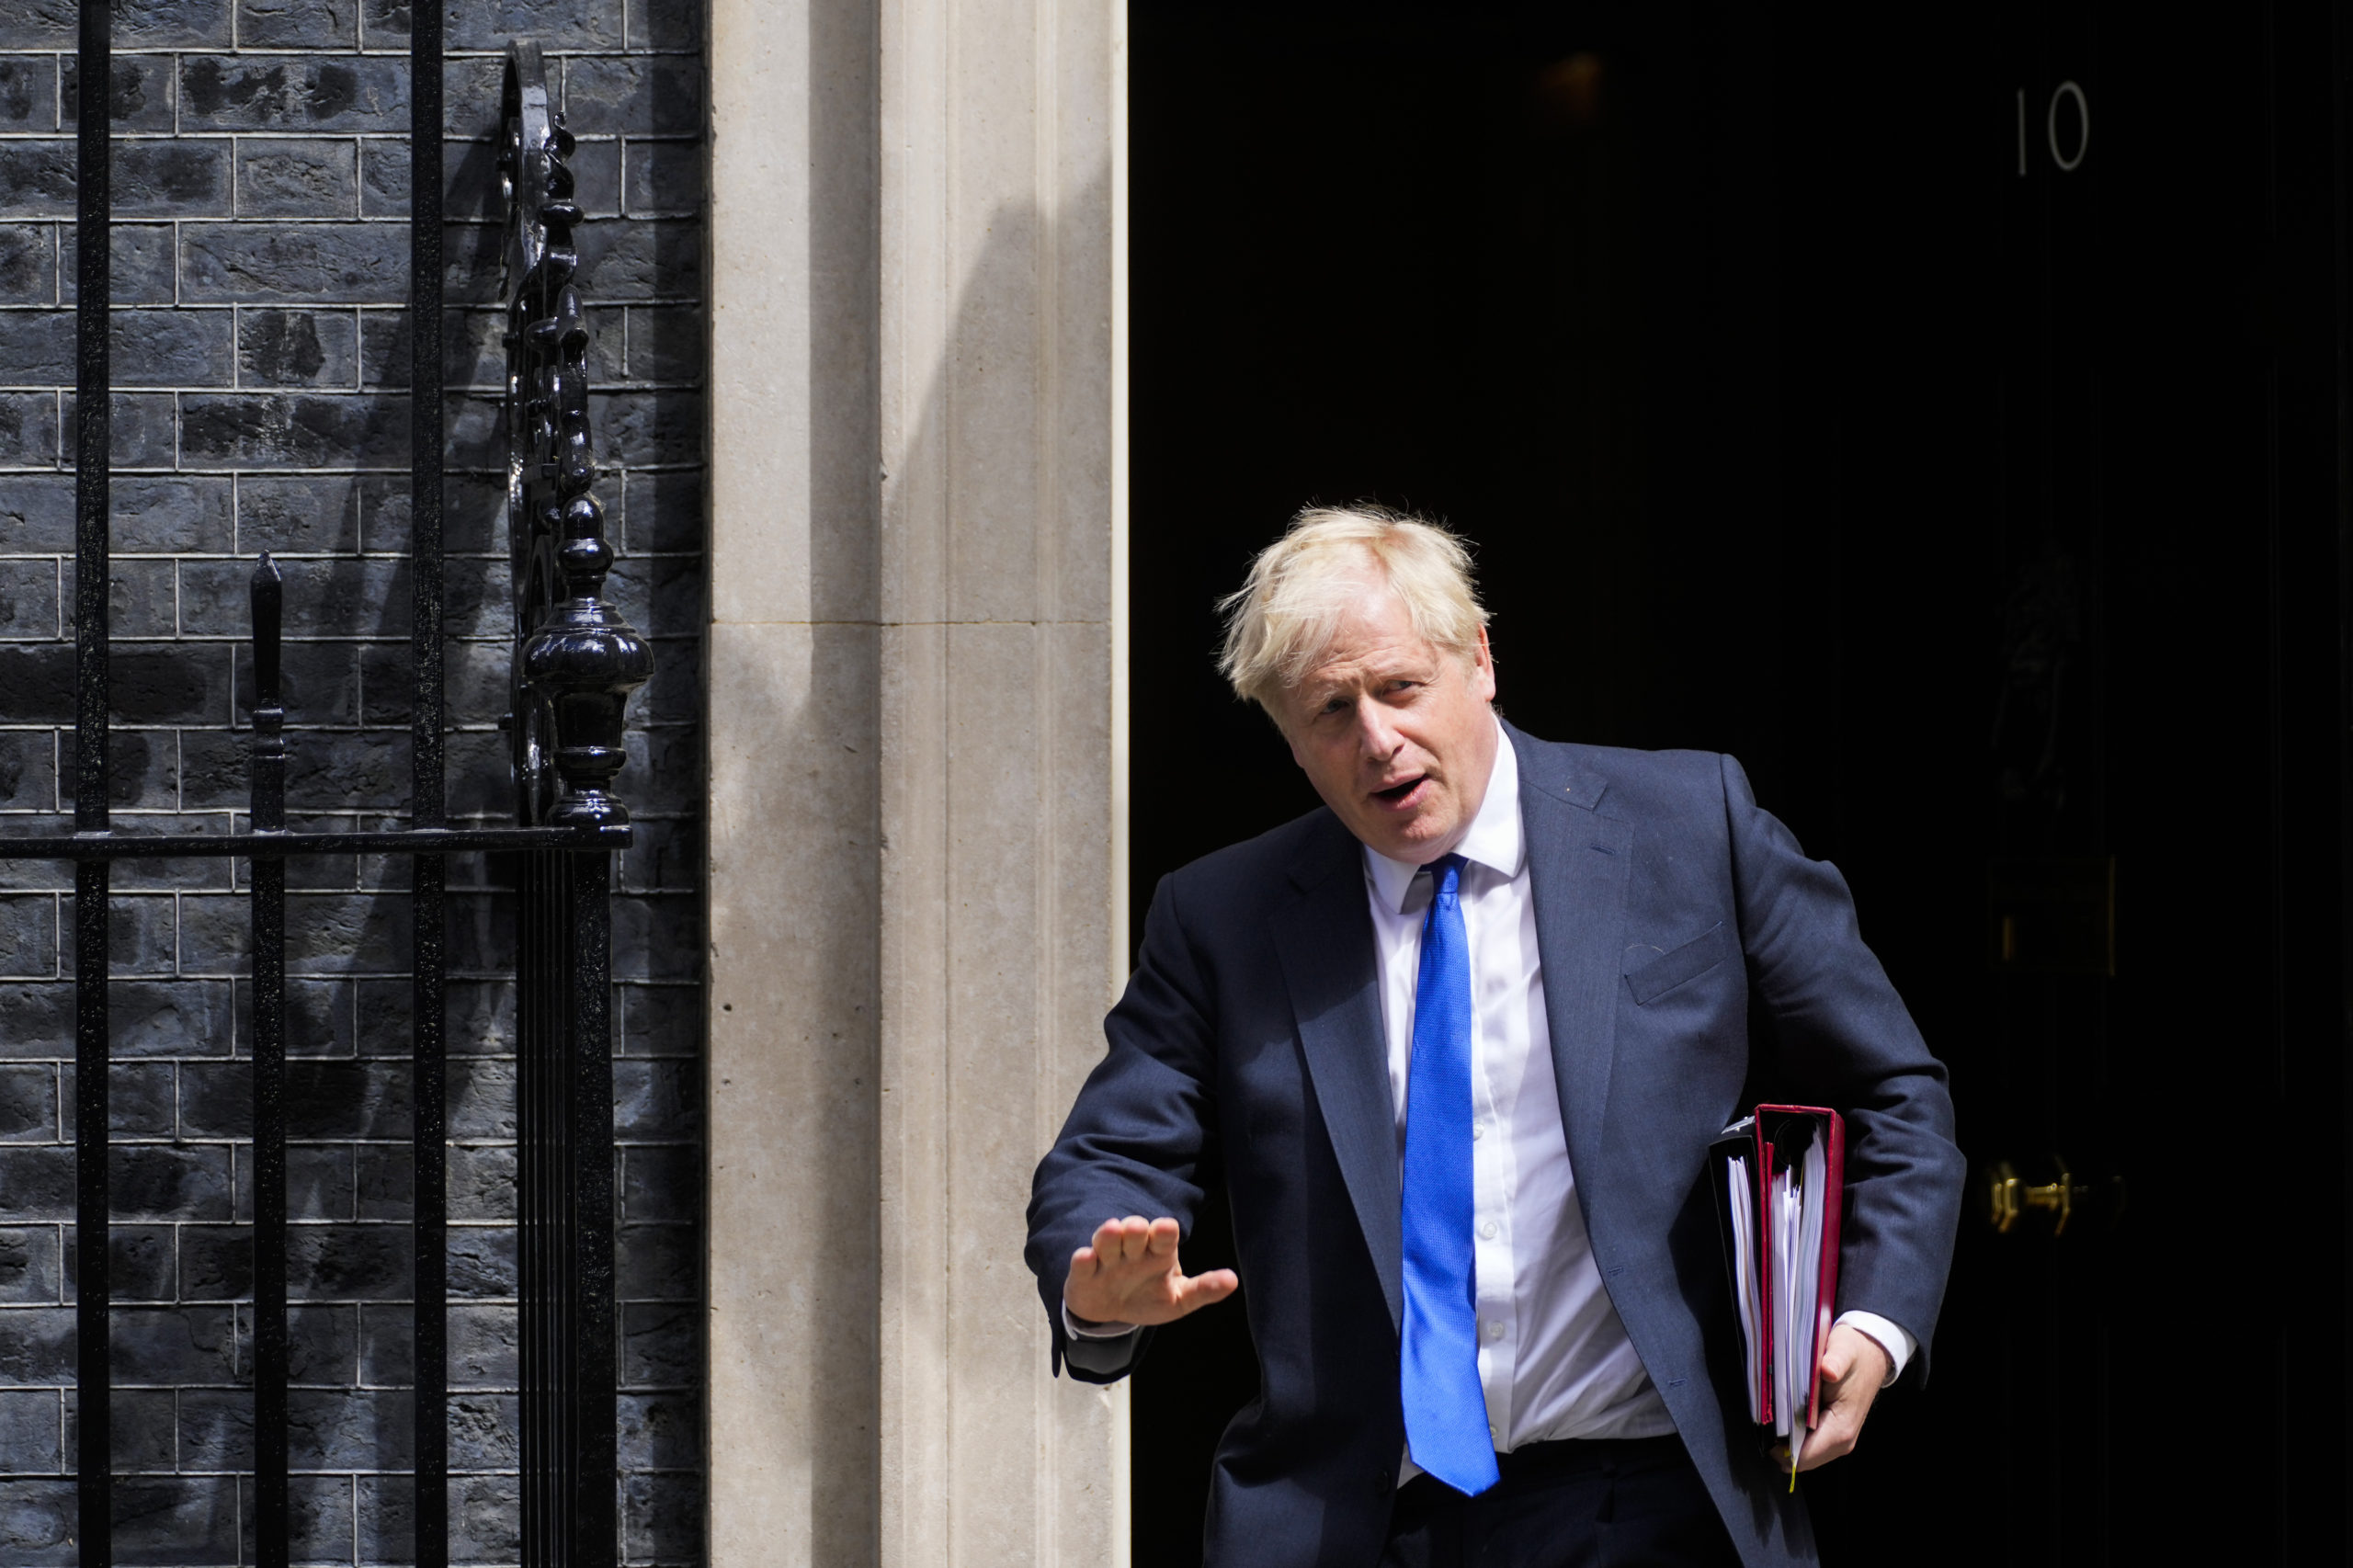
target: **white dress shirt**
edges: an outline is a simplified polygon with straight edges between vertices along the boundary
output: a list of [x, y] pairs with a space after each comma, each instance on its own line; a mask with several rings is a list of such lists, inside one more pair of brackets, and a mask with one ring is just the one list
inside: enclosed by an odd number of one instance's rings
[[[1557, 1438], [1642, 1437], [1673, 1433], [1675, 1425], [1629, 1339], [1598, 1273], [1575, 1194], [1552, 1052], [1513, 752], [1499, 728], [1495, 763], [1481, 809], [1457, 851], [1465, 860], [1458, 889], [1471, 962], [1473, 1262], [1481, 1379], [1496, 1450]], [[1433, 886], [1427, 869], [1387, 858], [1368, 848], [1364, 853], [1399, 1155], [1403, 1159], [1422, 931]]]
[[[1480, 1374], [1496, 1450], [1550, 1439], [1660, 1437], [1676, 1430], [1603, 1286], [1576, 1198], [1552, 1054], [1514, 752], [1498, 724], [1496, 756], [1483, 804], [1458, 852], [1466, 862], [1458, 885], [1472, 968], [1474, 1265]], [[1421, 933], [1432, 886], [1427, 869], [1390, 858], [1364, 850], [1399, 1157], [1402, 1168]], [[1890, 1381], [1899, 1375], [1915, 1346], [1909, 1333], [1876, 1314], [1848, 1311], [1837, 1320], [1869, 1334], [1891, 1357]], [[1064, 1308], [1065, 1327], [1087, 1338], [1118, 1337], [1128, 1324], [1079, 1324]]]

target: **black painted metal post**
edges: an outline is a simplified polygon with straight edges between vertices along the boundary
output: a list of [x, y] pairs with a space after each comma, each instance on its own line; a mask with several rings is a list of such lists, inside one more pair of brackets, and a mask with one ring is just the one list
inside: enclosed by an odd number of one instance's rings
[[567, 1146], [571, 1251], [567, 1285], [572, 1296], [564, 1426], [569, 1435], [572, 1561], [586, 1565], [616, 1561], [617, 1390], [614, 1255], [615, 1189], [610, 1006], [610, 855], [598, 851], [554, 855], [563, 870], [573, 962], [568, 966]]
[[545, 850], [523, 858], [517, 979], [519, 1183], [522, 1361], [523, 1558], [525, 1568], [561, 1568], [568, 1560], [560, 1476], [563, 1447], [559, 1418], [563, 1377], [562, 1206], [554, 1174], [562, 1162], [554, 1140], [563, 1080], [555, 1046], [561, 1036], [563, 998], [560, 986], [561, 928], [566, 918], [558, 896], [554, 869], [560, 855]]
[[[82, 0], [79, 17], [76, 223], [76, 675], [75, 832], [106, 832], [110, 812], [108, 653], [110, 378], [110, 6], [108, 0]], [[77, 1482], [81, 1568], [111, 1568], [110, 1390], [108, 911], [111, 867], [104, 860], [77, 861], [75, 878]]]
[[565, 858], [552, 851], [542, 860], [543, 916], [547, 930], [540, 990], [547, 1000], [547, 1029], [542, 1040], [543, 1248], [551, 1378], [545, 1396], [545, 1414], [551, 1449], [547, 1502], [551, 1515], [551, 1568], [569, 1568], [582, 1551], [573, 1504], [577, 1483], [577, 1449], [573, 1425], [581, 1402], [572, 1348], [576, 1337], [576, 1296], [571, 1287], [575, 1214], [572, 1168], [569, 1053], [566, 1049], [570, 1032], [568, 968], [571, 935], [581, 915], [569, 903]]
[[[523, 1558], [526, 1568], [603, 1568], [618, 1561], [613, 1131], [611, 1074], [609, 853], [550, 849], [527, 856], [519, 892], [518, 1005], [523, 1390]], [[508, 49], [501, 167], [508, 178], [507, 296], [509, 519], [518, 648], [511, 718], [519, 820], [603, 830], [627, 824], [628, 812], [608, 790], [622, 761], [627, 699], [652, 673], [647, 645], [600, 597], [613, 558], [593, 489], [596, 472], [585, 365], [589, 335], [578, 290], [574, 230], [582, 219], [567, 159], [574, 143], [549, 103], [540, 53], [528, 40]]]
[[[414, 0], [411, 28], [411, 226], [413, 703], [412, 711], [413, 824], [437, 829], [445, 824], [444, 733], [442, 216], [442, 0]], [[420, 854], [411, 860], [413, 907], [412, 1073], [415, 1200], [415, 1557], [419, 1568], [446, 1568], [448, 1551], [445, 980], [446, 858]]]
[[524, 1568], [565, 1568], [574, 1562], [569, 1528], [569, 1447], [563, 1428], [571, 1369], [564, 1354], [571, 1297], [566, 1286], [569, 1223], [564, 1188], [565, 1076], [562, 1047], [565, 1028], [564, 951], [574, 915], [563, 903], [563, 853], [547, 849], [523, 857], [517, 974], [518, 1102], [523, 1389]]
[[[289, 1558], [288, 1434], [287, 1388], [290, 1371], [287, 1291], [285, 1057], [285, 859], [258, 854], [250, 863], [253, 958], [253, 1116], [256, 1497], [256, 1545], [258, 1568], [285, 1568]], [[282, 584], [278, 569], [264, 551], [251, 582], [256, 683], [250, 801], [251, 826], [256, 834], [281, 831], [285, 824], [286, 750], [279, 687]]]

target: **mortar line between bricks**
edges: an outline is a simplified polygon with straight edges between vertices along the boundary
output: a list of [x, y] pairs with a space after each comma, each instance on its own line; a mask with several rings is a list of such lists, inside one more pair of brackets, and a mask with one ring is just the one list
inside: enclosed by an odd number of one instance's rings
[[[201, 477], [224, 478], [242, 473], [254, 478], [350, 476], [363, 478], [392, 476], [406, 471], [375, 467], [326, 468], [293, 465], [280, 467], [192, 465], [178, 469], [149, 465], [114, 465], [112, 473], [138, 478]], [[638, 474], [701, 472], [707, 465], [701, 459], [641, 463], [608, 471], [615, 474]], [[37, 476], [63, 472], [53, 465], [0, 465], [0, 475]], [[475, 482], [503, 481], [503, 472], [452, 469], [445, 471], [448, 477]], [[54, 392], [56, 388], [34, 388], [36, 393]], [[214, 388], [212, 392], [225, 393], [229, 389]], [[361, 394], [336, 392], [338, 396]]]
[[[109, 51], [117, 58], [134, 56], [152, 58], [197, 52], [207, 56], [252, 58], [272, 56], [333, 59], [369, 55], [401, 61], [407, 60], [407, 40], [404, 38], [398, 46], [371, 51], [363, 44], [304, 45], [231, 45], [209, 49], [185, 43], [144, 45], [116, 43]], [[547, 60], [585, 58], [631, 58], [673, 55], [699, 57], [699, 49], [625, 43], [611, 45], [550, 46], [543, 53]], [[500, 49], [450, 45], [443, 51], [446, 61], [497, 62], [504, 58]], [[73, 61], [75, 52], [72, 48], [33, 46], [5, 51], [25, 57], [54, 56], [62, 62]]]
[[[242, 550], [193, 550], [144, 551], [127, 550], [113, 552], [112, 559], [153, 562], [179, 562], [201, 564], [251, 563], [253, 552]], [[381, 551], [272, 551], [274, 561], [336, 563], [402, 562], [408, 559], [404, 553]], [[645, 550], [623, 554], [620, 563], [655, 561], [689, 562], [701, 560], [700, 551]], [[0, 551], [0, 561], [55, 561], [62, 564], [74, 559], [70, 551]], [[505, 555], [482, 551], [450, 551], [444, 559], [486, 566], [504, 564]], [[506, 637], [486, 633], [454, 633], [451, 640], [479, 642], [506, 642]], [[680, 641], [699, 636], [697, 632], [654, 633], [663, 640]], [[351, 634], [339, 640], [361, 642], [374, 640], [374, 634]], [[405, 636], [386, 636], [384, 640], [406, 643]], [[271, 477], [247, 472], [245, 478]], [[23, 639], [29, 643], [42, 639]]]
[[[116, 128], [111, 134], [115, 142], [210, 142], [244, 137], [290, 142], [313, 142], [353, 138], [391, 145], [406, 143], [407, 132], [369, 126], [321, 126], [300, 130], [222, 122], [185, 130]], [[576, 134], [576, 145], [597, 146], [625, 142], [652, 142], [685, 146], [701, 145], [705, 139], [699, 131], [621, 130]], [[59, 130], [33, 129], [0, 131], [0, 142], [72, 142], [73, 132]], [[495, 146], [496, 136], [444, 134], [444, 148]], [[499, 221], [462, 214], [445, 218], [445, 223], [496, 227]], [[695, 214], [682, 209], [677, 215], [689, 218]]]
[[[116, 385], [114, 397], [203, 395], [244, 398], [294, 397], [349, 399], [406, 396], [404, 388], [380, 385], [314, 387], [289, 384], [255, 386], [192, 383]], [[619, 381], [611, 384], [607, 396], [702, 391], [700, 383]], [[0, 394], [43, 394], [57, 392], [56, 383], [0, 383]], [[485, 384], [451, 389], [449, 396], [477, 396], [488, 401], [492, 390]], [[287, 471], [246, 468], [234, 471], [262, 475]], [[176, 462], [171, 468], [151, 472], [189, 472]], [[112, 472], [119, 473], [141, 472], [119, 464]], [[172, 314], [190, 313], [201, 306], [184, 312], [175, 309]], [[330, 472], [350, 472], [366, 471], [342, 470]]]

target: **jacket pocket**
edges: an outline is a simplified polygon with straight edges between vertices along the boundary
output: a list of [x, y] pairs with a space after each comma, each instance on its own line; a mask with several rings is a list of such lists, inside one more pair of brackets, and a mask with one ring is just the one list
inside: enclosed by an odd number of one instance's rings
[[[1702, 934], [1664, 953], [1641, 945], [1628, 951], [1625, 961], [1631, 966], [1624, 975], [1636, 1005], [1647, 1005], [1658, 996], [1718, 967], [1730, 955], [1731, 940], [1722, 921]], [[1648, 954], [1656, 954], [1644, 963], [1643, 957]]]

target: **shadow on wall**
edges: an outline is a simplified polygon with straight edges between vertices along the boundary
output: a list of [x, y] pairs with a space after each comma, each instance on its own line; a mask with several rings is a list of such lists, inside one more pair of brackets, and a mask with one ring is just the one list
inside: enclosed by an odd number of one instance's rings
[[[786, 623], [714, 624], [712, 653], [722, 696], [713, 739], [714, 943], [723, 1074], [737, 1062], [784, 1118], [771, 1132], [734, 1119], [713, 1166], [724, 1247], [754, 1247], [769, 1223], [789, 1227], [774, 1256], [711, 1257], [715, 1382], [728, 1390], [715, 1433], [730, 1554], [756, 1552], [759, 1528], [805, 1530], [812, 1561], [871, 1562], [886, 1535], [917, 1540], [923, 1526], [882, 1517], [882, 1477], [917, 1449], [948, 1452], [960, 1475], [1019, 1471], [1011, 1496], [1040, 1495], [1036, 1444], [1006, 1440], [1009, 1395], [1026, 1416], [1049, 1369], [1047, 1330], [1020, 1256], [1029, 1170], [1063, 1105], [1040, 1111], [1021, 1131], [910, 1152], [919, 1166], [946, 1171], [945, 1190], [908, 1190], [904, 1227], [884, 1208], [881, 1138], [911, 1136], [883, 1120], [881, 1009], [943, 1007], [950, 1039], [916, 1044], [906, 1095], [1059, 1100], [1075, 1083], [1017, 1084], [1006, 1066], [1042, 1062], [1041, 1040], [967, 1037], [1003, 989], [1048, 1006], [1061, 1039], [1074, 1009], [1094, 1030], [1105, 1000], [1099, 952], [1037, 950], [1056, 888], [1051, 824], [1086, 822], [1100, 804], [1051, 800], [1051, 756], [1022, 744], [1025, 725], [1108, 752], [1109, 703], [1092, 670], [1055, 706], [1054, 659], [1109, 657], [1108, 626], [1067, 621], [1054, 582], [1094, 568], [1064, 543], [1108, 518], [1058, 516], [1066, 494], [1108, 494], [1108, 476], [1091, 467], [1108, 398], [1071, 396], [1039, 357], [1064, 299], [1099, 287], [1108, 330], [1110, 280], [1065, 259], [1073, 236], [1108, 233], [1108, 169], [1054, 217], [1027, 203], [989, 213], [981, 253], [956, 284], [942, 350], [886, 450], [877, 300], [881, 297], [877, 124], [869, 85], [813, 89], [807, 120], [810, 222], [792, 226], [798, 255], [727, 259], [752, 273], [772, 266], [807, 286], [807, 487], [722, 528], [773, 529], [791, 542], [756, 556], [806, 561], [807, 581], [768, 596]], [[876, 1312], [888, 1256], [955, 1276], [910, 1281], [899, 1302], [955, 1291], [939, 1342], [881, 1341]], [[882, 990], [885, 875], [894, 901], [941, 898], [926, 914], [961, 957], [917, 953], [904, 998]], [[874, 45], [871, 9], [834, 1], [808, 10], [810, 60], [868, 59]], [[910, 1387], [953, 1391], [883, 1451], [881, 1358], [891, 1356]], [[1003, 801], [1001, 842], [974, 843], [974, 801]], [[952, 759], [953, 821], [930, 763], [940, 741]], [[774, 1025], [740, 1017], [762, 992], [787, 999]], [[887, 790], [909, 832], [884, 843], [878, 802]], [[1047, 464], [1083, 453], [1088, 470], [1056, 488]], [[881, 766], [885, 744], [908, 761], [898, 778]], [[917, 1255], [943, 1215], [958, 1227]], [[892, 725], [929, 725], [945, 734], [886, 734]], [[1065, 1385], [1054, 1400], [1104, 1397]]]
[[[730, 1560], [762, 1561], [786, 1538], [807, 1562], [873, 1562], [881, 1556], [878, 1317], [881, 1191], [876, 1153], [880, 1121], [881, 692], [880, 345], [873, 323], [879, 290], [877, 13], [856, 0], [815, 0], [803, 10], [809, 60], [855, 62], [813, 85], [805, 105], [807, 209], [818, 221], [781, 228], [806, 246], [800, 253], [717, 257], [756, 290], [774, 273], [806, 282], [807, 381], [797, 400], [806, 407], [805, 489], [759, 497], [756, 517], [717, 519], [726, 532], [772, 531], [791, 542], [759, 558], [805, 562], [806, 581], [758, 589], [767, 623], [731, 626], [716, 583], [709, 653], [722, 698], [711, 733], [713, 1006], [718, 1074], [710, 1092], [724, 1137], [713, 1162], [715, 1221], [733, 1254], [710, 1258], [715, 1467], [748, 1522], [727, 1521], [711, 1548]], [[753, 448], [800, 439], [790, 428], [750, 432]], [[755, 998], [782, 991], [786, 1005], [765, 1016]]]

